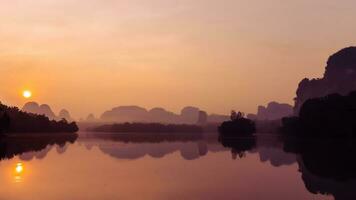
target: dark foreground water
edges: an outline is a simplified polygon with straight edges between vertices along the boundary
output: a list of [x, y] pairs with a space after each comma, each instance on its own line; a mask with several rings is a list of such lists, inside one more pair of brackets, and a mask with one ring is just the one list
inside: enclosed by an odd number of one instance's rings
[[167, 138], [160, 136], [154, 138], [140, 137], [117, 137], [105, 134], [99, 137], [80, 133], [78, 138], [67, 136], [52, 138], [36, 136], [24, 138], [20, 137], [12, 138], [7, 138], [0, 143], [1, 160], [0, 165], [0, 199], [62, 200], [67, 199], [83, 200], [88, 199], [103, 200], [126, 199], [130, 200], [149, 199], [155, 200], [166, 199], [186, 200], [193, 199], [240, 199], [244, 200], [271, 199], [295, 200], [308, 199], [354, 199], [356, 187], [352, 172], [347, 166], [342, 173], [338, 172], [339, 168], [325, 167], [323, 162], [333, 162], [332, 158], [325, 157], [321, 161], [303, 152], [299, 154], [293, 153], [285, 149], [293, 149], [296, 145], [289, 147], [276, 137], [260, 135], [256, 139], [245, 139], [219, 142], [216, 136], [210, 135], [203, 138], [199, 138], [186, 136], [182, 138], [176, 137]]

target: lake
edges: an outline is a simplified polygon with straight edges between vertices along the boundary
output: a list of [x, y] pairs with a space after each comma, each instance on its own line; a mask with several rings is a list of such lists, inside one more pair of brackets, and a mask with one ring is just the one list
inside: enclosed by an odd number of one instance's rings
[[[30, 136], [26, 137], [16, 136], [3, 139], [0, 145], [1, 152], [0, 171], [0, 199], [9, 199], [13, 200], [28, 199], [38, 200], [89, 199], [111, 200], [122, 199], [134, 200], [141, 199], [174, 199], [178, 200], [215, 199], [244, 199], [248, 200], [277, 199], [299, 200], [304, 199], [355, 199], [355, 183], [353, 174], [347, 175], [353, 171], [346, 168], [343, 173], [339, 173], [337, 168], [318, 166], [324, 161], [312, 158], [306, 153], [294, 153], [285, 149], [291, 149], [277, 137], [262, 134], [253, 139], [247, 138], [242, 138], [231, 141], [218, 141], [217, 135], [211, 134], [200, 137], [167, 138], [159, 136], [150, 139], [145, 137], [127, 135], [123, 137], [109, 134], [92, 134], [81, 132], [77, 138], [68, 135], [52, 137], [46, 136]], [[315, 169], [320, 170], [321, 174], [315, 174]]]

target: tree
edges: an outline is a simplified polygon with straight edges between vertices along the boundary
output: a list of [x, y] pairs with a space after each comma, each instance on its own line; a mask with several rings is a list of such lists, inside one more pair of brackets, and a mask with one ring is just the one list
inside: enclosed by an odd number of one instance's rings
[[6, 111], [2, 114], [2, 115], [0, 119], [0, 132], [4, 132], [4, 131], [8, 130], [8, 129], [10, 125], [10, 118]]
[[237, 118], [237, 114], [235, 110], [232, 110], [231, 113], [230, 117], [231, 121], [235, 121]]

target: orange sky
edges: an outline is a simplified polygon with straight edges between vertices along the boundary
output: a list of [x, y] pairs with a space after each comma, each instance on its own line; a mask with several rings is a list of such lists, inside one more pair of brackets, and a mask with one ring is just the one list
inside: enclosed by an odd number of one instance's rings
[[2, 102], [12, 105], [22, 106], [25, 101], [20, 94], [24, 88], [33, 91], [33, 101], [50, 104], [56, 113], [60, 108], [66, 108], [76, 117], [83, 117], [92, 112], [97, 115], [117, 105], [139, 105], [149, 108], [160, 106], [177, 112], [185, 105], [197, 106], [212, 113], [227, 113], [232, 109], [255, 113], [257, 105], [264, 104], [272, 100], [291, 103], [298, 83], [303, 77], [318, 77], [322, 76], [327, 57], [341, 48], [355, 44], [356, 27], [354, 23], [356, 2], [352, 0], [335, 1], [327, 0], [302, 0], [298, 1], [274, 0], [263, 1], [249, 0], [104, 0], [0, 0], [0, 98]]

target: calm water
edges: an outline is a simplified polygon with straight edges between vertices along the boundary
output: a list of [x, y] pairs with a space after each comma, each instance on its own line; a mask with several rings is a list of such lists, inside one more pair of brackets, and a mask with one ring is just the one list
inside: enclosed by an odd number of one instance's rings
[[[313, 174], [314, 164], [307, 159], [308, 155], [289, 153], [285, 144], [275, 137], [265, 136], [258, 136], [256, 140], [247, 139], [219, 142], [217, 137], [211, 135], [203, 138], [186, 137], [180, 138], [166, 138], [158, 136], [153, 139], [144, 137], [117, 137], [110, 135], [97, 136], [80, 133], [78, 138], [66, 136], [60, 136], [53, 138], [36, 136], [23, 138], [7, 138], [1, 142], [0, 181], [0, 199], [32, 199], [36, 200], [91, 199], [105, 200], [116, 199], [178, 199], [244, 199], [248, 200], [267, 199], [287, 199], [291, 200], [310, 199], [334, 199], [333, 195], [340, 199], [352, 199], [352, 192], [356, 187], [355, 181], [329, 176], [333, 169], [320, 169], [324, 174]], [[311, 166], [311, 172], [305, 165]]]

